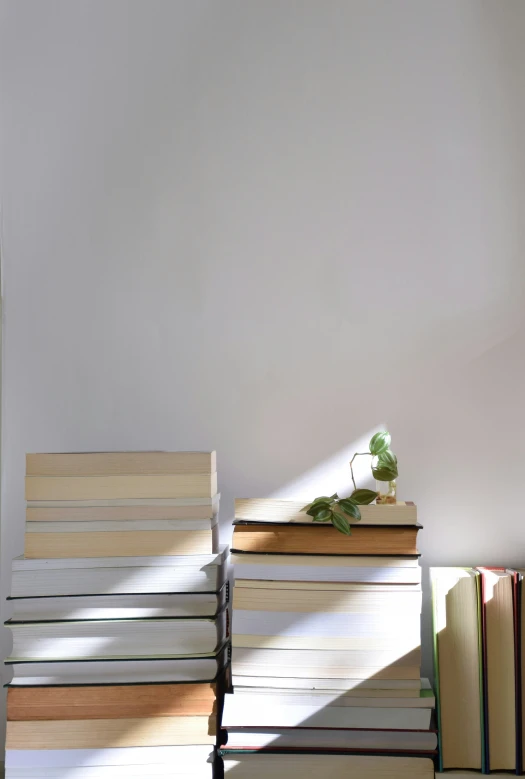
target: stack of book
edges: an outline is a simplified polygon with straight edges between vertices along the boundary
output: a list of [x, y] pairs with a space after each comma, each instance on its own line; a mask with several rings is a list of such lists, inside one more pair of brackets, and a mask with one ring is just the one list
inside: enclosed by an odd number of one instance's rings
[[343, 535], [330, 525], [314, 524], [301, 510], [302, 504], [291, 501], [246, 499], [236, 501], [232, 556], [235, 577], [232, 624], [232, 670], [233, 694], [226, 695], [222, 724], [224, 736], [221, 750], [225, 769], [237, 778], [267, 776], [284, 777], [301, 763], [312, 775], [340, 777], [352, 773], [361, 777], [383, 776], [395, 779], [432, 777], [437, 738], [432, 722], [434, 699], [429, 683], [420, 674], [421, 573], [416, 545], [418, 529], [416, 506], [411, 504], [361, 506], [362, 521], [352, 528], [352, 536]]
[[431, 568], [433, 610], [435, 674], [440, 736], [440, 769], [470, 769], [484, 772], [503, 771], [523, 773], [525, 766], [525, 601], [522, 592], [524, 571], [499, 568]]
[[13, 635], [12, 656], [6, 661], [14, 670], [7, 697], [6, 779], [77, 779], [107, 779], [172, 776], [174, 764], [180, 777], [211, 777], [216, 743], [216, 719], [221, 703], [224, 670], [227, 664], [227, 548], [219, 549], [217, 541], [218, 496], [215, 453], [136, 453], [38, 454], [27, 456], [25, 557], [14, 559], [10, 602], [13, 614], [7, 624]]

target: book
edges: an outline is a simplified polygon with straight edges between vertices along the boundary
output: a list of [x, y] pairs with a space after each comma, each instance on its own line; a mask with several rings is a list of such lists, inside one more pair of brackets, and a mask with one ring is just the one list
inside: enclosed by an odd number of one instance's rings
[[146, 474], [82, 476], [26, 476], [25, 485], [26, 501], [75, 501], [98, 500], [200, 498], [213, 498], [217, 493], [217, 472], [210, 474]]
[[73, 521], [48, 521], [26, 522], [25, 534], [48, 533], [79, 533], [118, 532], [145, 532], [168, 531], [208, 531], [215, 527], [218, 521], [217, 515], [210, 519], [198, 520], [177, 519], [141, 520], [131, 520]]
[[96, 657], [112, 658], [164, 656], [169, 657], [176, 654], [209, 653], [222, 645], [226, 631], [226, 612], [222, 612], [217, 619], [196, 618], [192, 619], [180, 618], [160, 620], [156, 619], [142, 620], [59, 622], [4, 623], [11, 629], [13, 639], [12, 660], [23, 659], [32, 660], [87, 659]]
[[372, 636], [341, 636], [283, 635], [275, 634], [239, 633], [233, 632], [232, 637], [232, 648], [299, 650], [314, 650], [323, 651], [332, 649], [354, 651], [369, 652], [371, 656], [375, 653], [391, 651], [398, 656], [404, 655], [419, 647], [420, 641], [420, 634], [410, 633], [392, 637], [389, 633]]
[[116, 508], [120, 509], [135, 508], [141, 509], [150, 507], [158, 509], [198, 507], [203, 508], [217, 506], [221, 495], [218, 493], [210, 497], [159, 498], [92, 499], [84, 500], [76, 499], [68, 500], [62, 499], [54, 500], [26, 500], [27, 509], [68, 509], [72, 508], [77, 509], [95, 508], [99, 509]]
[[[409, 585], [386, 585], [349, 584], [348, 589], [338, 592], [313, 589], [271, 588], [259, 588], [256, 581], [249, 586], [243, 586], [236, 583], [233, 596], [233, 608], [238, 611], [247, 610], [258, 611], [264, 614], [268, 612], [320, 613], [327, 614], [332, 613], [388, 615], [398, 614], [403, 618], [410, 615], [418, 619], [421, 612], [422, 593], [419, 587], [414, 591]], [[409, 591], [403, 591], [405, 586]]]
[[177, 776], [186, 779], [212, 779], [214, 754], [212, 745], [190, 746], [129, 747], [110, 749], [26, 749], [6, 750], [6, 779], [129, 779], [145, 779], [145, 776], [166, 779], [173, 777], [173, 766], [177, 765]]
[[516, 770], [516, 716], [517, 712], [514, 631], [514, 573], [503, 569], [478, 568], [481, 578], [482, 623], [484, 658], [484, 681], [486, 742], [486, 770]]
[[474, 569], [450, 568], [430, 568], [432, 588], [435, 680], [438, 703], [438, 725], [440, 737], [440, 770], [451, 768], [467, 768], [481, 770], [484, 765], [483, 737], [481, 628], [480, 593], [479, 575]]
[[191, 716], [215, 714], [216, 688], [214, 683], [190, 684], [132, 685], [116, 685], [69, 687], [9, 688], [7, 692], [7, 721], [118, 719], [124, 716], [128, 719], [155, 717]]
[[325, 696], [320, 696], [317, 701], [306, 704], [294, 703], [292, 696], [250, 694], [238, 695], [229, 693], [225, 695], [222, 719], [222, 727], [226, 729], [233, 727], [263, 727], [296, 728], [304, 727], [319, 728], [338, 728], [418, 730], [429, 729], [431, 718], [431, 708], [395, 708], [356, 706], [326, 705]]
[[12, 563], [11, 598], [31, 597], [37, 592], [39, 596], [92, 595], [203, 592], [216, 592], [225, 583], [228, 546], [222, 545], [218, 554], [171, 556], [110, 557], [94, 558], [47, 558], [37, 559], [15, 558]]
[[397, 696], [396, 691], [389, 691], [389, 697], [383, 696], [357, 696], [350, 692], [322, 690], [306, 690], [274, 689], [234, 687], [234, 694], [239, 697], [247, 696], [252, 701], [256, 697], [262, 701], [269, 700], [278, 700], [280, 705], [319, 706], [324, 707], [404, 708], [434, 708], [435, 702], [433, 691], [426, 687], [418, 691], [416, 696]]
[[195, 452], [132, 451], [128, 452], [92, 452], [70, 453], [30, 453], [26, 455], [26, 476], [88, 476], [162, 474], [211, 474], [217, 471], [217, 463], [216, 452]]
[[226, 739], [222, 749], [243, 750], [261, 750], [266, 748], [275, 751], [286, 749], [299, 749], [303, 751], [322, 750], [390, 752], [434, 752], [437, 747], [437, 733], [426, 730], [421, 731], [336, 729], [299, 728], [282, 729], [272, 728], [229, 728], [225, 733]]
[[383, 650], [377, 651], [361, 650], [345, 651], [330, 649], [325, 650], [321, 653], [311, 648], [293, 651], [289, 649], [281, 650], [237, 647], [232, 645], [232, 667], [235, 675], [282, 677], [324, 678], [387, 679], [399, 680], [406, 679], [420, 679], [421, 656], [419, 647], [406, 652], [395, 650]]
[[57, 686], [105, 684], [150, 683], [213, 681], [226, 667], [228, 659], [228, 648], [224, 645], [217, 652], [174, 656], [168, 659], [149, 656], [143, 659], [132, 659], [104, 660], [98, 659], [38, 662], [9, 660], [5, 661], [13, 673], [13, 678], [9, 686], [32, 686], [53, 685]]
[[342, 694], [350, 694], [366, 696], [380, 695], [386, 697], [391, 695], [411, 697], [419, 696], [421, 685], [421, 679], [402, 679], [398, 680], [377, 678], [363, 679], [337, 678], [330, 679], [324, 678], [315, 678], [291, 676], [289, 677], [243, 676], [239, 674], [232, 673], [232, 684], [235, 690], [245, 687], [269, 688], [303, 690], [338, 690]]
[[413, 648], [420, 644], [420, 612], [383, 612], [379, 614], [359, 613], [345, 613], [343, 618], [340, 613], [328, 613], [320, 612], [300, 613], [284, 611], [270, 611], [242, 610], [233, 608], [232, 624], [234, 645], [236, 637], [244, 635], [253, 636], [256, 641], [259, 636], [262, 640], [267, 638], [276, 641], [299, 638], [311, 639], [312, 643], [326, 639], [326, 648], [337, 648], [337, 642], [344, 641], [348, 648], [360, 648], [362, 640], [364, 649], [370, 640], [370, 648], [406, 647]]
[[[280, 523], [312, 523], [314, 519], [301, 510], [305, 507], [305, 502], [262, 498], [244, 498], [235, 500], [235, 519], [247, 522]], [[396, 504], [373, 504], [360, 506], [361, 517], [360, 525], [417, 525], [417, 506], [411, 502], [400, 502]]]
[[[234, 552], [231, 556], [236, 586], [243, 586], [246, 580], [257, 580], [257, 587], [282, 587], [284, 581], [299, 582], [314, 582], [317, 587], [319, 582], [325, 582], [331, 589], [342, 583], [407, 584], [421, 585], [421, 570], [417, 557], [391, 557], [336, 555], [272, 554], [247, 552], [247, 553]], [[265, 580], [270, 583], [264, 585]]]
[[300, 525], [256, 524], [241, 524], [235, 523], [234, 528], [232, 546], [233, 552], [249, 552], [281, 554], [326, 554], [381, 555], [395, 555], [400, 556], [417, 554], [417, 538], [418, 526], [366, 526], [352, 525], [352, 536], [344, 536], [332, 526], [317, 524], [305, 526]]
[[515, 569], [515, 637], [516, 659], [516, 676], [517, 686], [516, 697], [518, 704], [517, 729], [518, 755], [518, 762], [521, 772], [525, 772], [525, 595], [523, 591], [525, 574], [525, 569]]
[[227, 587], [225, 584], [219, 593], [157, 594], [111, 595], [44, 597], [7, 599], [12, 609], [10, 624], [36, 621], [66, 621], [140, 619], [163, 619], [177, 617], [199, 617], [213, 618], [227, 603]]
[[293, 776], [315, 779], [319, 777], [326, 779], [342, 779], [346, 777], [355, 777], [359, 779], [434, 779], [434, 766], [431, 759], [418, 757], [397, 757], [350, 755], [280, 754], [229, 754], [222, 751], [225, 776], [229, 773], [235, 779], [289, 779]]
[[167, 520], [200, 520], [211, 519], [218, 513], [219, 505], [219, 495], [205, 505], [157, 505], [150, 501], [140, 501], [131, 505], [124, 505], [116, 501], [110, 505], [96, 505], [92, 506], [78, 505], [70, 505], [64, 506], [56, 501], [54, 505], [37, 506], [34, 502], [29, 504], [26, 509], [26, 522], [83, 522], [92, 521], [100, 522], [111, 521], [115, 522], [124, 521]]
[[209, 716], [179, 716], [112, 719], [33, 721], [7, 721], [6, 750], [26, 749], [29, 743], [33, 749], [92, 749], [145, 746], [195, 745], [214, 744], [216, 740], [216, 730], [215, 715]]
[[26, 559], [45, 558], [96, 557], [110, 556], [115, 557], [155, 556], [170, 556], [204, 554], [212, 554], [218, 550], [219, 533], [217, 523], [209, 530], [125, 530], [84, 532], [78, 527], [68, 532], [25, 532], [25, 555]]

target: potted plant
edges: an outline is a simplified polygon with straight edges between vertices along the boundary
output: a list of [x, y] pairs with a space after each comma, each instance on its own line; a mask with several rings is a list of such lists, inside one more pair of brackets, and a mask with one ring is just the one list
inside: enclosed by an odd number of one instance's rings
[[[369, 451], [354, 454], [350, 463], [351, 476], [354, 489], [351, 495], [345, 498], [339, 498], [337, 493], [329, 497], [323, 496], [319, 497], [303, 508], [304, 512], [313, 518], [314, 522], [331, 522], [338, 531], [346, 535], [351, 535], [351, 524], [361, 519], [360, 505], [367, 505], [373, 502], [387, 504], [396, 504], [396, 479], [398, 475], [397, 458], [390, 448], [391, 436], [387, 431], [381, 431], [372, 436], [369, 445]], [[358, 489], [355, 480], [353, 469], [353, 461], [360, 456], [371, 456], [371, 470], [376, 483], [377, 490]]]

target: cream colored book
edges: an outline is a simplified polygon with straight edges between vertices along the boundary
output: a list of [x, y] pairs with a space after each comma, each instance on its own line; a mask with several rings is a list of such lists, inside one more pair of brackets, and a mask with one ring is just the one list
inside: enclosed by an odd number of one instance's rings
[[484, 657], [488, 720], [486, 724], [488, 731], [488, 769], [516, 771], [516, 679], [514, 631], [514, 575], [510, 571], [482, 568], [478, 568], [482, 578], [481, 596], [484, 613], [485, 649]]
[[25, 533], [25, 558], [78, 558], [103, 557], [170, 556], [204, 554], [211, 554], [218, 551], [217, 540], [218, 533], [215, 528], [211, 530], [193, 531], [169, 531], [91, 532], [87, 533], [77, 532], [57, 533], [35, 532]]
[[210, 519], [218, 513], [219, 502], [218, 498], [213, 504], [205, 505], [170, 506], [142, 504], [138, 505], [80, 506], [63, 507], [62, 503], [51, 507], [39, 507], [29, 504], [26, 510], [26, 522], [74, 522], [97, 521], [133, 521], [156, 520], [201, 520]]
[[[314, 520], [302, 510], [308, 501], [299, 501], [262, 498], [241, 498], [235, 500], [235, 518], [242, 521], [272, 523], [310, 523]], [[417, 525], [417, 508], [413, 502], [400, 502], [392, 505], [382, 504], [373, 504], [360, 506], [361, 520], [359, 524], [364, 525]]]
[[101, 521], [69, 522], [65, 521], [37, 522], [26, 522], [26, 533], [83, 533], [106, 532], [125, 532], [188, 531], [192, 532], [206, 530], [212, 530], [217, 524], [217, 517], [201, 520], [127, 520], [116, 521], [110, 520]]
[[12, 721], [7, 723], [6, 749], [27, 749], [29, 744], [34, 749], [86, 749], [141, 746], [161, 746], [193, 744], [214, 744], [216, 739], [215, 715], [210, 716], [152, 717], [132, 719], [115, 719], [52, 721]]
[[[249, 590], [289, 590], [323, 592], [342, 592], [371, 591], [373, 588], [375, 592], [384, 591], [410, 593], [422, 593], [421, 584], [377, 584], [365, 582], [315, 581], [281, 581], [249, 579], [235, 579], [235, 588]], [[421, 569], [414, 569], [419, 573]]]
[[92, 476], [26, 476], [26, 501], [32, 501], [131, 499], [165, 499], [198, 497], [211, 498], [217, 494], [217, 473], [209, 474], [167, 474]]
[[435, 681], [439, 704], [440, 752], [443, 768], [463, 768], [482, 769], [482, 741], [481, 718], [482, 713], [481, 646], [481, 619], [479, 601], [480, 575], [472, 569], [452, 568], [431, 568], [435, 673]]
[[27, 500], [27, 507], [43, 509], [59, 508], [63, 509], [72, 508], [121, 508], [136, 507], [140, 508], [149, 507], [162, 508], [183, 507], [206, 507], [218, 505], [220, 492], [210, 497], [154, 498], [95, 499], [83, 500], [76, 499], [68, 500], [61, 499], [45, 500]]
[[397, 614], [400, 618], [408, 614], [421, 614], [422, 592], [400, 592], [401, 586], [393, 586], [393, 592], [384, 587], [378, 586], [379, 592], [370, 588], [363, 590], [342, 591], [337, 594], [331, 591], [284, 589], [272, 589], [241, 587], [236, 583], [233, 596], [233, 608], [241, 610], [256, 610], [262, 612], [297, 612], [304, 613], [313, 612], [358, 614]]
[[346, 779], [353, 776], [357, 779], [434, 779], [434, 766], [432, 760], [426, 758], [410, 757], [384, 757], [353, 755], [278, 754], [262, 754], [232, 755], [228, 754], [224, 756], [224, 775], [235, 779], [289, 779], [294, 775], [303, 779]]
[[417, 557], [389, 557], [341, 555], [264, 554], [235, 552], [231, 556], [235, 580], [249, 580], [279, 582], [287, 581], [300, 582], [304, 581], [337, 583], [342, 582], [380, 584], [421, 584], [421, 570]]
[[93, 452], [71, 453], [38, 453], [26, 455], [26, 476], [76, 476], [170, 474], [211, 474], [217, 471], [216, 452], [183, 452], [141, 451], [137, 452]]

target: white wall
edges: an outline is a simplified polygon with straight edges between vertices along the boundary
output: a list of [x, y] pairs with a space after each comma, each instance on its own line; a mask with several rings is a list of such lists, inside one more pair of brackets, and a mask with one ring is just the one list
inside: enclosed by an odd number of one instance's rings
[[[388, 423], [400, 459], [400, 494], [417, 501], [425, 528], [420, 541], [426, 563], [525, 563], [524, 476], [525, 467], [524, 266], [524, 56], [525, 6], [520, 0], [135, 0], [10, 0], [1, 4], [2, 154], [1, 185], [5, 313], [4, 317], [2, 593], [9, 594], [10, 557], [23, 552], [25, 451], [217, 447], [226, 533], [234, 495], [260, 496], [298, 491], [289, 484], [328, 459], [345, 464], [347, 448], [380, 423]], [[9, 632], [3, 631], [0, 655], [9, 653]]]

